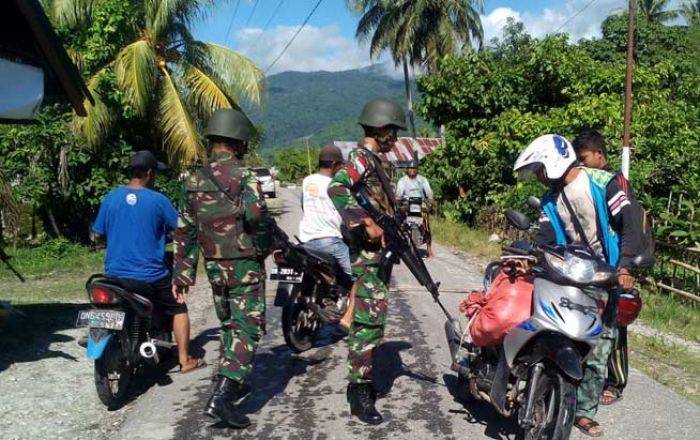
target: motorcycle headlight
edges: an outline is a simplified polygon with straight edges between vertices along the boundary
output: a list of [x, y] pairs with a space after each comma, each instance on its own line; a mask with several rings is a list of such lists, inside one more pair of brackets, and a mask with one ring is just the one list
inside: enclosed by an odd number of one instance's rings
[[581, 258], [570, 253], [566, 253], [563, 258], [550, 253], [545, 253], [545, 258], [549, 266], [555, 270], [561, 275], [577, 283], [585, 284], [593, 282], [596, 272], [596, 268], [593, 261]]

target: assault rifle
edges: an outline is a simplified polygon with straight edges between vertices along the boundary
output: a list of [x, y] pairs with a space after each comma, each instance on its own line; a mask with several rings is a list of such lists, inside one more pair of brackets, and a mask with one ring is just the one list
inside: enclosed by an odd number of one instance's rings
[[6, 266], [21, 282], [25, 282], [26, 281], [24, 277], [10, 264], [9, 259], [10, 261], [10, 256], [7, 255], [2, 247], [0, 245], [0, 260], [2, 260]]
[[355, 193], [355, 198], [359, 204], [369, 215], [376, 224], [383, 229], [386, 246], [387, 251], [400, 259], [410, 271], [421, 285], [425, 287], [450, 321], [454, 319], [446, 309], [439, 299], [439, 284], [433, 280], [425, 264], [419, 255], [418, 250], [396, 217], [392, 216], [380, 211], [372, 205], [370, 196], [366, 188], [360, 187]]

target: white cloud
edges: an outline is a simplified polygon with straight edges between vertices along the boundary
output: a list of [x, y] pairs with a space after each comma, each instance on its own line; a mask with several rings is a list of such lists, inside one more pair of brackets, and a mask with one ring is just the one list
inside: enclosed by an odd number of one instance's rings
[[603, 20], [614, 11], [626, 9], [628, 1], [622, 0], [598, 0], [579, 13], [582, 8], [590, 2], [590, 0], [569, 0], [556, 6], [544, 9], [539, 13], [521, 12], [505, 7], [496, 8], [488, 14], [481, 16], [484, 29], [484, 40], [487, 44], [492, 37], [501, 37], [503, 28], [508, 17], [512, 17], [517, 21], [523, 22], [528, 33], [535, 37], [540, 37], [553, 32], [569, 33], [571, 42], [575, 42], [582, 38], [600, 37], [600, 26]]
[[[270, 70], [270, 74], [289, 70], [298, 71], [339, 71], [362, 67], [371, 64], [368, 48], [360, 46], [355, 40], [343, 37], [338, 26], [331, 25], [323, 27], [306, 26], [297, 37], [292, 44]], [[268, 67], [280, 53], [296, 31], [298, 26], [279, 26], [265, 31], [258, 28], [247, 28], [238, 32], [236, 50], [254, 61], [264, 69]]]

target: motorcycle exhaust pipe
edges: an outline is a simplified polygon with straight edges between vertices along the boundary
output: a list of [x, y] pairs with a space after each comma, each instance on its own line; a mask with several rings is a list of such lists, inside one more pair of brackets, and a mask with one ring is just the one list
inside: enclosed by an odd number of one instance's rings
[[148, 342], [144, 342], [140, 345], [139, 352], [141, 356], [147, 359], [153, 358], [157, 356], [157, 349], [155, 344], [151, 341], [146, 341]]
[[459, 356], [460, 347], [460, 343], [461, 327], [459, 323], [456, 319], [446, 320], [444, 327], [451, 358], [453, 364], [460, 360], [461, 356]]

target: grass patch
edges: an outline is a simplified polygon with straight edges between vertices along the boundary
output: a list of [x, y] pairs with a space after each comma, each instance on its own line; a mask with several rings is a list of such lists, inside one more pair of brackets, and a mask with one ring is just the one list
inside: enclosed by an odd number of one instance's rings
[[501, 251], [498, 243], [488, 241], [488, 234], [485, 230], [473, 229], [460, 222], [449, 220], [435, 216], [431, 216], [430, 221], [431, 232], [435, 241], [441, 244], [457, 248], [458, 249], [480, 257], [493, 258], [497, 257]]
[[700, 404], [700, 355], [690, 351], [683, 347], [669, 344], [657, 338], [644, 336], [639, 334], [629, 333], [629, 348], [630, 364], [653, 379], [667, 386], [696, 404]]
[[26, 279], [25, 283], [20, 282], [4, 265], [0, 265], [0, 300], [8, 300], [15, 304], [28, 304], [51, 303], [69, 300], [86, 300], [84, 289], [84, 283], [91, 274], [103, 271], [103, 251], [93, 251], [89, 247], [69, 242], [65, 240], [54, 240], [35, 247], [24, 247], [15, 249], [6, 249], [7, 254], [12, 255], [11, 263]]
[[644, 324], [655, 329], [673, 334], [692, 341], [700, 342], [700, 311], [698, 307], [690, 304], [685, 303], [673, 298], [669, 295], [663, 293], [659, 294], [642, 291], [644, 305], [640, 313], [640, 317]]

